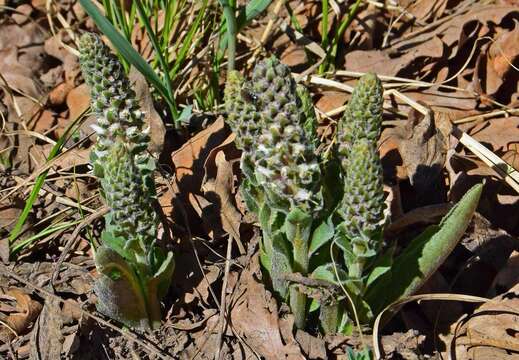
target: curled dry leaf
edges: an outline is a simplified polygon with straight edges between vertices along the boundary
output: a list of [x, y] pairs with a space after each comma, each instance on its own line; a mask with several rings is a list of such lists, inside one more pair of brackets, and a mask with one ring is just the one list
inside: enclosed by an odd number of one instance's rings
[[24, 292], [19, 289], [11, 288], [5, 294], [1, 295], [2, 301], [14, 301], [14, 311], [8, 314], [0, 314], [0, 318], [2, 321], [0, 323], [0, 341], [6, 343], [8, 342], [17, 336], [26, 333], [30, 326], [41, 312], [42, 306], [38, 301], [34, 300]]
[[451, 327], [454, 336], [451, 346], [447, 349], [455, 349], [456, 359], [462, 360], [469, 359], [511, 359], [519, 356], [519, 316], [519, 284], [517, 284], [506, 293], [495, 298], [482, 305], [476, 310], [471, 317], [462, 319]]
[[430, 190], [441, 174], [445, 160], [447, 145], [447, 139], [438, 128], [436, 124], [433, 112], [429, 110], [428, 115], [422, 116], [416, 110], [412, 110], [409, 115], [409, 119], [396, 135], [399, 138], [398, 145], [399, 152], [402, 158], [404, 167], [411, 183], [419, 192]]
[[517, 20], [515, 20], [515, 26], [513, 30], [509, 31], [505, 31], [499, 35], [493, 43], [489, 47], [487, 52], [486, 71], [486, 94], [493, 94], [497, 92], [506, 79], [505, 76], [510, 69], [511, 69], [515, 59], [519, 54], [519, 26]]
[[166, 129], [161, 117], [155, 109], [153, 104], [153, 100], [148, 85], [144, 76], [132, 66], [129, 75], [129, 79], [132, 84], [141, 108], [145, 115], [145, 126], [150, 128], [150, 142], [148, 149], [152, 154], [157, 155], [161, 153], [164, 143], [164, 138], [166, 133]]
[[259, 273], [259, 263], [258, 256], [252, 257], [251, 267], [243, 271], [241, 275], [241, 282], [235, 296], [236, 302], [233, 304], [231, 312], [231, 321], [233, 328], [257, 354], [268, 360], [289, 359], [304, 359], [302, 352], [294, 338], [288, 339], [282, 336], [281, 327], [281, 321], [278, 315], [278, 307], [274, 298], [271, 293], [267, 291], [262, 283], [256, 279], [255, 273]]
[[181, 191], [193, 192], [199, 189], [203, 178], [204, 170], [203, 165], [211, 149], [222, 142], [227, 136], [225, 129], [225, 124], [223, 118], [220, 118], [203, 130], [198, 133], [190, 139], [179, 149], [171, 154], [171, 158], [175, 168], [175, 175]]
[[[216, 178], [208, 181], [203, 185], [203, 189], [208, 199], [213, 199], [219, 207], [220, 218], [223, 229], [235, 239], [239, 241], [240, 237], [240, 227], [241, 215], [235, 205], [233, 198], [233, 177], [232, 164], [227, 160], [223, 151], [219, 151], [216, 155], [215, 160], [217, 171]], [[215, 195], [218, 199], [214, 199]]]
[[61, 315], [61, 309], [58, 301], [54, 299], [46, 299], [43, 309], [31, 333], [31, 359], [59, 359], [62, 350], [63, 336], [61, 330], [63, 323]]

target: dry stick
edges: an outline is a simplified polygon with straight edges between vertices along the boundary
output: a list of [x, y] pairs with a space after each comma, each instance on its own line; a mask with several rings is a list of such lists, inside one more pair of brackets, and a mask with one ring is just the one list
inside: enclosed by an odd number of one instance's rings
[[274, 22], [277, 17], [277, 15], [281, 9], [282, 6], [285, 2], [285, 0], [278, 0], [273, 10], [271, 19], [269, 20], [260, 40], [260, 46], [256, 49], [251, 57], [247, 62], [248, 65], [253, 65], [256, 61], [256, 59], [269, 36], [273, 26]]
[[483, 120], [505, 115], [505, 118], [510, 116], [508, 115], [514, 115], [519, 114], [519, 109], [510, 109], [506, 110], [499, 110], [491, 112], [475, 115], [474, 115], [459, 119], [453, 121], [454, 124], [461, 124], [479, 120]]
[[217, 338], [217, 350], [215, 356], [215, 360], [219, 360], [222, 346], [223, 335], [225, 332], [227, 322], [226, 309], [226, 292], [231, 260], [231, 256], [233, 237], [229, 234], [228, 238], [226, 258], [225, 266], [224, 275], [221, 293], [220, 304], [219, 330]]
[[[157, 348], [154, 344], [147, 343], [137, 337], [138, 336], [129, 330], [123, 330], [103, 319], [85, 310], [75, 302], [69, 303], [78, 310], [81, 314], [93, 319], [99, 323], [110, 328], [129, 340], [134, 342], [148, 351], [162, 359], [169, 360], [173, 358], [163, 354], [161, 349]], [[43, 288], [33, 284], [24, 278], [16, 274], [6, 266], [0, 263], [0, 272], [8, 276], [40, 293], [44, 298], [47, 297], [51, 298], [63, 304], [67, 301]]]
[[75, 243], [78, 238], [79, 233], [84, 227], [93, 222], [93, 221], [106, 214], [110, 210], [106, 205], [100, 209], [98, 209], [95, 213], [91, 214], [84, 219], [76, 228], [71, 235], [62, 251], [54, 269], [51, 279], [50, 284], [54, 289], [54, 283], [57, 279], [60, 269], [61, 265], [65, 259], [66, 256], [69, 252]]

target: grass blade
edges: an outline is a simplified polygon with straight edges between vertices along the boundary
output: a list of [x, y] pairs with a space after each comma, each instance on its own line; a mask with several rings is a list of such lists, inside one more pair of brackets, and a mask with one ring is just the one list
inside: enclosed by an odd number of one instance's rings
[[151, 67], [123, 36], [118, 31], [101, 13], [95, 4], [90, 0], [78, 0], [84, 9], [94, 21], [99, 28], [110, 40], [119, 53], [140, 72], [144, 75], [147, 80], [151, 83], [164, 98], [168, 105], [172, 115], [176, 113], [176, 107], [174, 102], [173, 95], [168, 92], [168, 90], [161, 80]]
[[[153, 30], [140, 0], [136, 0], [135, 4], [141, 20], [145, 27], [147, 34], [154, 49], [160, 65], [164, 74], [164, 81], [167, 90], [169, 94], [173, 97], [173, 91], [171, 87], [171, 80], [169, 74], [169, 70], [168, 65], [164, 57], [157, 38]], [[178, 117], [178, 112], [175, 103], [173, 109], [173, 114], [172, 114], [175, 119]]]
[[[248, 2], [245, 8], [241, 10], [236, 20], [236, 34], [240, 31], [262, 12], [271, 4], [272, 0], [253, 0]], [[225, 23], [221, 29], [221, 33], [226, 33], [222, 39], [220, 46], [221, 51], [225, 50], [228, 45], [227, 25]]]
[[[9, 236], [9, 243], [12, 243], [18, 236], [21, 232], [23, 226], [31, 210], [48, 173], [47, 169], [37, 177], [33, 188], [26, 202], [18, 220]], [[64, 144], [70, 137], [73, 134], [80, 119], [82, 119], [87, 110], [81, 113], [66, 130], [62, 137], [57, 140], [56, 144], [52, 148], [47, 159], [49, 161], [56, 157], [60, 152]]]
[[192, 41], [195, 34], [200, 25], [201, 21], [205, 14], [205, 10], [209, 1], [204, 0], [202, 7], [199, 12], [188, 33], [183, 41], [184, 42], [180, 50], [177, 55], [175, 62], [170, 74], [171, 78], [174, 79], [179, 71], [181, 65], [185, 59], [188, 51], [191, 46], [193, 46]]

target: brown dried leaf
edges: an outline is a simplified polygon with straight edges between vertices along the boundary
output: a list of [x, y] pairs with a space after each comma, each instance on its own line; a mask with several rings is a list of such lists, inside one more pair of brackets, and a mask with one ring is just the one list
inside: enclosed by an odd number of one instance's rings
[[288, 66], [293, 68], [307, 64], [308, 59], [307, 55], [303, 46], [292, 44], [281, 54], [281, 62]]
[[503, 83], [505, 74], [510, 70], [515, 59], [519, 54], [519, 27], [516, 19], [515, 21], [515, 27], [512, 31], [507, 31], [499, 35], [490, 46], [487, 53], [487, 63], [486, 68], [487, 72], [486, 77], [486, 94], [494, 94]]
[[510, 288], [517, 284], [519, 276], [519, 251], [513, 251], [508, 260], [501, 270], [499, 272], [494, 280], [494, 284], [500, 288]]
[[19, 289], [11, 288], [1, 297], [5, 300], [10, 299], [15, 301], [15, 311], [7, 315], [0, 324], [0, 341], [5, 343], [8, 342], [16, 336], [18, 336], [26, 332], [29, 327], [40, 313], [42, 309], [42, 305], [38, 302], [34, 300], [28, 295]]
[[73, 121], [90, 106], [90, 91], [87, 84], [82, 84], [77, 87], [73, 89], [67, 94], [66, 98], [66, 102], [70, 112], [69, 115], [69, 121]]
[[43, 359], [56, 359], [60, 358], [62, 348], [63, 338], [61, 330], [63, 324], [61, 316], [61, 311], [58, 300], [53, 299], [46, 299], [43, 309], [31, 333], [31, 358], [36, 360]]
[[345, 92], [331, 91], [322, 91], [321, 96], [315, 105], [319, 110], [325, 113], [335, 109], [345, 104], [346, 100], [350, 97]]
[[324, 339], [320, 337], [316, 337], [309, 334], [303, 331], [298, 329], [296, 333], [296, 339], [298, 343], [301, 347], [302, 351], [308, 359], [322, 359], [324, 360], [328, 358], [326, 352], [326, 346]]
[[437, 180], [443, 168], [447, 146], [446, 139], [436, 126], [433, 114], [431, 110], [428, 115], [422, 116], [416, 110], [412, 110], [409, 116], [407, 123], [399, 131], [400, 142], [398, 144], [398, 148], [411, 184], [419, 191], [428, 190], [432, 183]]
[[251, 268], [243, 271], [241, 275], [241, 283], [238, 290], [237, 302], [233, 306], [231, 312], [231, 320], [233, 328], [240, 334], [252, 349], [267, 360], [272, 359], [274, 360], [287, 358], [298, 359], [305, 359], [300, 349], [296, 342], [290, 342], [284, 344], [280, 329], [280, 320], [278, 316], [278, 308], [275, 299], [255, 277], [255, 272], [259, 272], [259, 268], [258, 257], [256, 256], [252, 259]]
[[166, 132], [166, 129], [162, 119], [155, 109], [149, 87], [144, 76], [132, 66], [129, 75], [129, 79], [132, 84], [141, 108], [145, 115], [145, 126], [150, 128], [150, 142], [148, 149], [151, 153], [157, 155], [161, 153], [164, 144], [164, 140]]
[[459, 128], [467, 129], [469, 134], [477, 140], [486, 146], [491, 146], [491, 150], [496, 151], [505, 151], [509, 149], [511, 145], [519, 143], [519, 117], [515, 116], [493, 119], [474, 125], [469, 124], [466, 126]]
[[240, 226], [241, 216], [234, 203], [233, 198], [233, 189], [234, 177], [232, 169], [232, 164], [226, 160], [224, 151], [219, 151], [216, 155], [215, 160], [217, 171], [216, 179], [207, 181], [203, 186], [203, 190], [208, 198], [214, 198], [211, 193], [215, 195], [219, 199], [215, 199], [215, 202], [219, 205], [221, 222], [223, 229], [235, 239], [240, 240], [240, 234], [239, 230]]
[[458, 330], [454, 339], [454, 343], [456, 351], [456, 358], [461, 359], [472, 358], [470, 359], [493, 358], [497, 359], [512, 358], [505, 355], [510, 352], [516, 356], [519, 354], [519, 338], [517, 335], [519, 332], [519, 284], [516, 284], [510, 291], [493, 299], [482, 305], [467, 319], [463, 319], [451, 327], [453, 331]]
[[[211, 125], [198, 133], [190, 139], [178, 150], [172, 153], [171, 157], [175, 168], [175, 175], [180, 187], [187, 190], [199, 191], [204, 172], [203, 166], [206, 158], [210, 150], [223, 141], [227, 137], [223, 118], [220, 118]], [[187, 179], [192, 181], [183, 181]]]
[[[444, 45], [442, 41], [437, 37], [433, 37], [426, 42], [408, 48], [401, 47], [399, 48], [390, 48], [386, 50], [380, 50], [376, 49], [367, 51], [363, 50], [357, 50], [349, 52], [345, 57], [346, 68], [351, 71], [368, 72], [374, 72], [381, 75], [392, 76], [396, 76], [404, 69], [419, 58], [425, 58], [429, 59], [433, 58], [438, 59], [442, 57]], [[395, 54], [401, 55], [396, 58]]]
[[417, 356], [420, 352], [419, 348], [425, 342], [425, 336], [420, 334], [415, 330], [409, 330], [404, 333], [394, 333], [383, 337], [383, 348], [387, 358], [417, 359]]

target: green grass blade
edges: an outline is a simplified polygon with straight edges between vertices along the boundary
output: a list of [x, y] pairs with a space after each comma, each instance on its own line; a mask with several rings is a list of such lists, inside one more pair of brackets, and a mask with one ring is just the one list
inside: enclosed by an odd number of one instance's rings
[[[164, 82], [167, 90], [169, 94], [173, 97], [173, 91], [171, 87], [171, 80], [169, 74], [169, 70], [168, 65], [164, 56], [157, 37], [152, 28], [147, 15], [144, 9], [140, 0], [136, 0], [135, 4], [141, 20], [144, 25], [145, 29], [155, 51], [156, 56], [158, 60], [164, 74]], [[178, 112], [175, 105], [173, 114], [174, 118], [177, 118]]]
[[202, 7], [196, 17], [184, 40], [183, 39], [183, 44], [180, 50], [177, 54], [176, 59], [170, 74], [171, 78], [175, 79], [182, 63], [183, 63], [191, 46], [193, 45], [192, 42], [194, 36], [199, 27], [202, 20], [205, 14], [205, 10], [208, 4], [208, 0], [204, 0]]
[[35, 241], [52, 233], [66, 229], [69, 227], [79, 224], [82, 220], [78, 220], [74, 221], [50, 225], [46, 228], [38, 233], [39, 234], [34, 235], [19, 243], [14, 246], [11, 252], [11, 255], [15, 255], [25, 248], [30, 245]]
[[223, 9], [223, 13], [226, 21], [227, 27], [228, 51], [228, 70], [229, 72], [235, 69], [236, 47], [237, 24], [235, 14], [235, 10], [230, 1], [226, 0], [219, 0], [220, 3]]
[[151, 67], [123, 36], [118, 31], [101, 13], [97, 7], [91, 0], [79, 0], [81, 5], [103, 33], [108, 37], [120, 54], [140, 72], [144, 75], [147, 80], [151, 83], [164, 98], [168, 105], [173, 116], [175, 113], [175, 105], [173, 95], [168, 92], [168, 90], [161, 80]]
[[[236, 20], [236, 34], [240, 31], [267, 8], [271, 4], [272, 0], [253, 0], [248, 2], [245, 8], [241, 10]], [[220, 44], [220, 52], [226, 49], [228, 45], [227, 25], [225, 23], [221, 29], [221, 33], [225, 33]]]
[[[31, 210], [48, 173], [47, 169], [37, 177], [33, 188], [26, 202], [18, 220], [10, 234], [9, 239], [9, 243], [12, 243], [19, 235]], [[62, 137], [58, 139], [58, 140], [51, 150], [47, 159], [49, 161], [56, 157], [60, 152], [63, 146], [73, 133], [77, 127], [79, 120], [82, 119], [87, 110], [86, 110], [76, 118], [73, 122], [65, 131]]]

